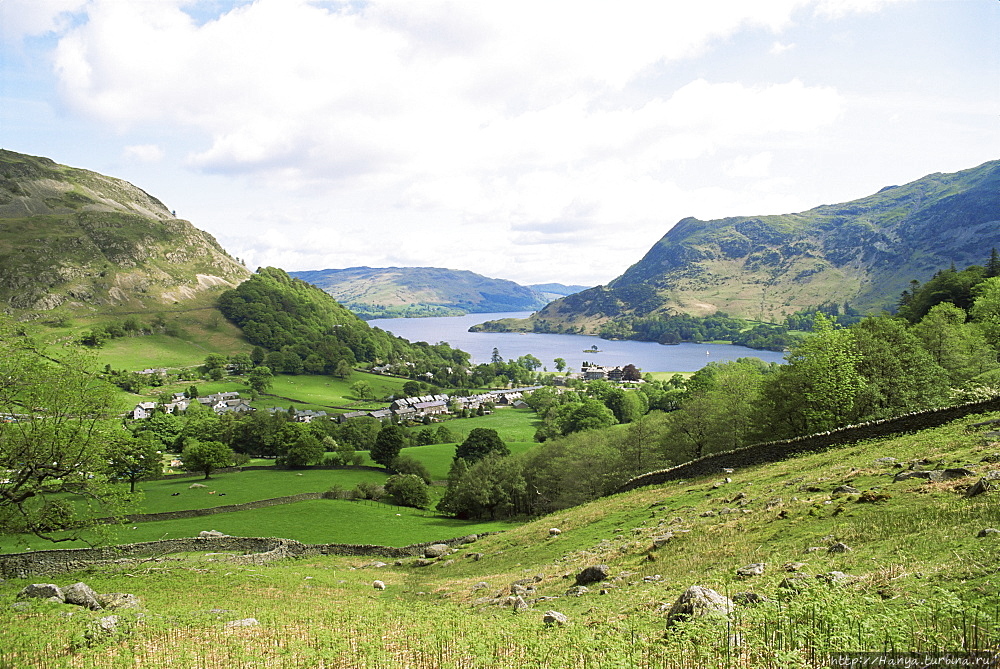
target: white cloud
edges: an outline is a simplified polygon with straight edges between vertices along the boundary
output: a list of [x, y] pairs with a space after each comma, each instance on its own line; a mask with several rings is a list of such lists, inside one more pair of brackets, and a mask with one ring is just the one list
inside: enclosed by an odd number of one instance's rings
[[796, 45], [793, 43], [785, 44], [779, 41], [774, 41], [768, 52], [772, 55], [781, 55], [795, 48]]
[[141, 145], [133, 145], [125, 147], [123, 153], [126, 160], [144, 163], [153, 163], [160, 162], [165, 155], [163, 149], [157, 145], [151, 144], [145, 144]]
[[762, 152], [751, 156], [741, 155], [726, 163], [724, 170], [727, 175], [735, 177], [745, 177], [760, 178], [769, 176], [770, 172], [770, 168], [773, 158], [773, 153], [769, 152]]
[[5, 41], [14, 43], [25, 37], [63, 31], [68, 25], [72, 14], [78, 12], [87, 4], [87, 0], [1, 0], [0, 5], [0, 33]]

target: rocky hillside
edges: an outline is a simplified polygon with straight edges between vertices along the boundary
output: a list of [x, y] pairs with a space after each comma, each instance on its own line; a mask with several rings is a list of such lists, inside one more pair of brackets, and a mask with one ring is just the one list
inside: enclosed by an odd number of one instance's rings
[[622, 317], [667, 313], [706, 315], [721, 311], [733, 316], [764, 320], [779, 320], [786, 314], [824, 303], [848, 303], [857, 310], [874, 312], [893, 307], [911, 280], [925, 281], [941, 268], [985, 263], [992, 247], [1000, 247], [1000, 161], [994, 161], [954, 174], [933, 174], [906, 185], [888, 187], [870, 196], [844, 204], [826, 205], [796, 214], [737, 217], [709, 221], [687, 218], [677, 223], [636, 264], [608, 284], [555, 301], [536, 314], [523, 329], [595, 332], [602, 323]]
[[177, 219], [160, 201], [130, 183], [89, 171], [56, 164], [53, 160], [0, 150], [0, 306], [17, 311], [45, 311], [59, 308], [75, 310], [142, 309], [181, 302], [235, 286], [251, 273], [223, 250], [214, 238], [186, 221]]
[[427, 267], [400, 267], [384, 268], [355, 267], [351, 268], [289, 272], [291, 276], [304, 280], [324, 290], [353, 311], [365, 317], [447, 315], [534, 310], [545, 305], [547, 299], [538, 291], [507, 280], [489, 278], [469, 271]]

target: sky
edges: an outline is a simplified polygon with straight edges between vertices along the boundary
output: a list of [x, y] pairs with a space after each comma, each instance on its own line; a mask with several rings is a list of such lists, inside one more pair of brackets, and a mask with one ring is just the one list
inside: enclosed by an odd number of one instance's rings
[[248, 267], [273, 266], [291, 271], [360, 266], [430, 266], [463, 269], [523, 283], [605, 284], [636, 262], [680, 219], [788, 213], [861, 197], [936, 172], [957, 172], [1000, 157], [1000, 3], [996, 0], [516, 0], [355, 0], [0, 0], [0, 147], [125, 179], [158, 198], [179, 217], [212, 234]]

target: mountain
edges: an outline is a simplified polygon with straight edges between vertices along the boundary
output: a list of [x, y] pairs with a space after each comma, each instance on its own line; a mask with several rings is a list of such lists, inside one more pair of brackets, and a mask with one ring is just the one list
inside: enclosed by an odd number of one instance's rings
[[15, 310], [45, 311], [60, 308], [76, 311], [150, 309], [192, 301], [231, 288], [250, 276], [250, 272], [226, 252], [211, 235], [195, 228], [190, 222], [178, 219], [158, 200], [131, 183], [89, 171], [60, 165], [49, 159], [0, 150], [0, 305]]
[[985, 263], [992, 247], [1000, 247], [1000, 161], [992, 161], [975, 168], [950, 174], [935, 173], [903, 186], [891, 186], [865, 198], [842, 204], [826, 205], [795, 214], [735, 217], [706, 221], [686, 217], [675, 225], [635, 264], [606, 286], [600, 286], [554, 301], [523, 323], [504, 322], [506, 329], [526, 329], [545, 332], [570, 331], [592, 333], [609, 321], [660, 314], [709, 315], [720, 311], [735, 317], [779, 321], [787, 314], [826, 303], [847, 304], [864, 313], [893, 308], [912, 280], [925, 281], [942, 268]]
[[507, 280], [489, 278], [470, 271], [428, 267], [395, 267], [385, 268], [354, 267], [350, 268], [288, 272], [291, 276], [301, 279], [322, 289], [363, 318], [372, 318], [396, 316], [430, 316], [496, 312], [528, 311], [543, 307], [548, 299], [539, 292]]
[[575, 285], [567, 285], [559, 283], [545, 283], [541, 284], [529, 284], [528, 287], [542, 294], [548, 300], [553, 300], [583, 291], [588, 289], [591, 286]]

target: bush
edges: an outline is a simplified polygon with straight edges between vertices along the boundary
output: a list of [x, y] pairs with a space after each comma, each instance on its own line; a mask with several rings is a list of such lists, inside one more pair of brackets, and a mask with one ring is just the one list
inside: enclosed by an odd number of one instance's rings
[[410, 507], [423, 509], [429, 507], [430, 499], [426, 484], [419, 476], [412, 474], [398, 474], [388, 477], [385, 486], [385, 492], [389, 494], [397, 504]]
[[415, 475], [422, 479], [427, 484], [431, 483], [431, 476], [429, 471], [425, 465], [412, 456], [403, 454], [394, 458], [390, 464], [390, 469], [399, 474], [410, 474]]
[[353, 498], [358, 499], [380, 500], [385, 494], [385, 489], [381, 486], [377, 484], [369, 482], [359, 482], [352, 491]]

